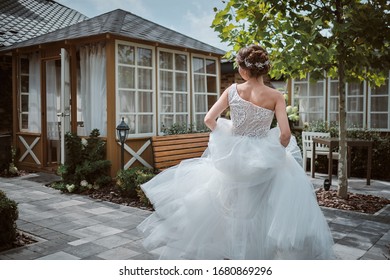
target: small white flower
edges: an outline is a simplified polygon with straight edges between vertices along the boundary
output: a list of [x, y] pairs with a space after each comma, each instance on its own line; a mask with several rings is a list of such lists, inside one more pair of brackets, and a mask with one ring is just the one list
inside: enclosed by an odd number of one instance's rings
[[66, 188], [68, 191], [69, 192], [71, 193], [72, 192], [75, 190], [75, 185], [73, 184], [68, 184], [67, 183]]
[[87, 187], [89, 190], [93, 188], [93, 185], [92, 184], [88, 184]]
[[82, 138], [81, 141], [82, 145], [85, 147], [88, 145], [88, 141], [84, 138]]
[[89, 186], [88, 185], [88, 182], [86, 180], [82, 180], [80, 183], [80, 186], [85, 187]]

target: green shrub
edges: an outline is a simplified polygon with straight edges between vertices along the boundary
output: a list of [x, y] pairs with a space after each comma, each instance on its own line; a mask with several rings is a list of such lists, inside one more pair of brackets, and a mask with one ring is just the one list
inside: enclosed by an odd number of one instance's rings
[[[372, 159], [372, 165], [371, 178], [376, 179], [390, 180], [390, 168], [388, 164], [390, 161], [390, 138], [388, 133], [382, 133], [378, 131], [351, 127], [347, 132], [347, 138], [355, 138], [369, 140], [373, 140]], [[352, 147], [351, 160], [351, 176], [364, 178], [366, 176], [367, 156], [367, 152], [366, 148], [362, 148]], [[334, 123], [329, 123], [321, 121], [315, 121], [307, 124], [304, 128], [305, 131], [326, 132], [330, 132], [332, 137], [339, 137], [338, 126]], [[328, 161], [326, 157], [318, 157], [315, 162], [317, 171], [320, 172], [327, 173], [327, 165]], [[337, 165], [334, 165], [333, 173], [337, 169]]]
[[3, 191], [0, 191], [0, 247], [7, 247], [11, 245], [15, 241], [16, 237], [16, 221], [18, 218], [18, 214], [17, 203], [7, 197]]
[[53, 187], [65, 192], [81, 192], [87, 189], [95, 188], [95, 189], [109, 184], [112, 180], [109, 173], [111, 162], [105, 159], [106, 153], [106, 149], [105, 142], [99, 138], [100, 134], [98, 129], [93, 129], [88, 139], [82, 139], [74, 133], [68, 133], [65, 135], [66, 155], [65, 164], [60, 166], [57, 171], [58, 175], [60, 175], [62, 180], [53, 184]]
[[126, 170], [119, 171], [116, 177], [116, 185], [119, 189], [122, 196], [133, 198], [138, 198], [144, 206], [149, 206], [151, 205], [148, 199], [145, 195], [140, 187], [144, 183], [145, 183], [154, 177], [155, 175], [152, 169], [149, 169], [145, 167], [137, 167]]
[[339, 129], [336, 123], [334, 122], [316, 121], [312, 121], [314, 122], [306, 123], [303, 130], [305, 131], [318, 132], [330, 132], [332, 138], [333, 137], [338, 137], [338, 131]]
[[[374, 130], [360, 129], [353, 129], [349, 130], [347, 136], [351, 138], [355, 138], [369, 140], [373, 141], [372, 156], [372, 166], [371, 177], [377, 179], [390, 180], [390, 168], [388, 163], [390, 162], [390, 135], [387, 133], [383, 134], [379, 132]], [[367, 155], [367, 148], [361, 148], [353, 147], [351, 154], [351, 176], [358, 177], [366, 177]]]
[[208, 132], [210, 131], [203, 123], [196, 126], [196, 128], [194, 124], [184, 124], [174, 123], [171, 127], [167, 127], [163, 126], [162, 128], [162, 132], [166, 135], [173, 135], [182, 134], [197, 133]]

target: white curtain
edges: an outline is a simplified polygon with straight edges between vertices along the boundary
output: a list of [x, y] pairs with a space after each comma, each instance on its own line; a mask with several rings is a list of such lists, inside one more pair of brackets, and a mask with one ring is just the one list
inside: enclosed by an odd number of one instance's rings
[[107, 119], [106, 84], [106, 60], [105, 47], [100, 44], [95, 45], [91, 45], [80, 47], [80, 82], [78, 90], [78, 110], [80, 113], [80, 117], [79, 121], [82, 121], [84, 125], [84, 129], [79, 131], [80, 135], [84, 136], [88, 136], [93, 129], [98, 128], [101, 136], [106, 136], [107, 131]]
[[34, 53], [29, 56], [29, 95], [28, 104], [29, 108], [28, 127], [28, 131], [31, 132], [37, 133], [41, 132], [41, 97], [40, 76], [41, 78], [40, 71], [40, 57], [39, 53]]
[[56, 67], [55, 60], [51, 60], [46, 63], [46, 92], [47, 124], [47, 135], [48, 139], [53, 140], [59, 140], [59, 130], [58, 123], [57, 108], [59, 108], [60, 96], [60, 91], [59, 86], [57, 83], [57, 77], [60, 74], [56, 72], [59, 70]]

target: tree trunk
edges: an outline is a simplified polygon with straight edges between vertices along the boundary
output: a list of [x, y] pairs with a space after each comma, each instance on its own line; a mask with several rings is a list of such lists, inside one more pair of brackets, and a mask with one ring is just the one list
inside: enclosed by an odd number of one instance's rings
[[[338, 59], [338, 71], [339, 83], [338, 87], [339, 99], [339, 150], [338, 173], [338, 196], [343, 198], [347, 198], [348, 190], [347, 165], [347, 148], [346, 137], [347, 133], [345, 99], [346, 101], [345, 80], [345, 66], [346, 54], [343, 37], [341, 32], [338, 39], [338, 50], [339, 54]], [[343, 23], [343, 4], [341, 0], [336, 0], [336, 11], [337, 23], [342, 26]]]
[[338, 87], [339, 94], [339, 150], [338, 173], [338, 196], [343, 198], [347, 198], [348, 189], [347, 168], [347, 148], [346, 137], [347, 133], [346, 120], [345, 96], [346, 96], [345, 88], [344, 67], [343, 62], [339, 62], [339, 89]]

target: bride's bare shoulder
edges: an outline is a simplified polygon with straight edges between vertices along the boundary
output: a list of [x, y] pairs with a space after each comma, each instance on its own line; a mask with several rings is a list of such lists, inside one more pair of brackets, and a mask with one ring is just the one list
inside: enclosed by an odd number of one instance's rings
[[278, 98], [281, 96], [283, 96], [282, 92], [279, 91], [279, 90], [269, 87], [267, 87], [267, 91], [265, 91], [273, 97]]

